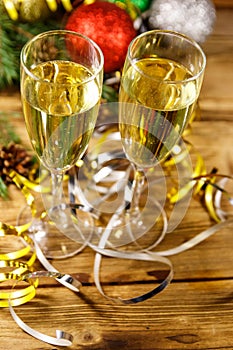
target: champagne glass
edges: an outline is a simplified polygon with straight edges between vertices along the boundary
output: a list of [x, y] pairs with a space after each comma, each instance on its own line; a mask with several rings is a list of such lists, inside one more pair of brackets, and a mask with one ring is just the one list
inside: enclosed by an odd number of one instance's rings
[[[57, 210], [53, 212], [51, 208], [58, 206], [62, 203], [64, 173], [76, 164], [86, 151], [87, 147], [95, 126], [102, 91], [103, 71], [103, 55], [100, 49], [92, 40], [78, 33], [65, 30], [55, 30], [42, 33], [30, 40], [23, 48], [21, 52], [21, 93], [23, 109], [27, 131], [33, 148], [43, 166], [47, 168], [51, 174], [52, 190], [51, 203], [46, 202], [46, 208], [58, 226], [64, 219], [62, 213]], [[54, 246], [48, 243], [49, 232], [44, 232], [47, 252], [50, 257], [64, 256], [64, 243], [65, 237], [58, 236], [57, 241], [56, 254], [52, 250]], [[47, 225], [47, 230], [55, 231], [54, 224], [51, 229]], [[70, 245], [74, 248], [74, 242]]]
[[[163, 162], [171, 153], [174, 146], [178, 144], [183, 131], [188, 124], [195, 107], [201, 88], [206, 62], [205, 54], [200, 46], [194, 41], [186, 36], [176, 32], [161, 30], [152, 30], [135, 37], [129, 46], [122, 74], [119, 96], [120, 107], [119, 118], [119, 126], [123, 148], [134, 169], [134, 179], [130, 185], [131, 195], [124, 211], [118, 219], [116, 226], [121, 225], [121, 231], [130, 221], [130, 231], [136, 239], [150, 228], [156, 220], [155, 216], [156, 210], [153, 199], [157, 194], [148, 188], [146, 204], [141, 205], [142, 193], [148, 183], [147, 175], [148, 170]], [[142, 219], [145, 215], [146, 220]]]

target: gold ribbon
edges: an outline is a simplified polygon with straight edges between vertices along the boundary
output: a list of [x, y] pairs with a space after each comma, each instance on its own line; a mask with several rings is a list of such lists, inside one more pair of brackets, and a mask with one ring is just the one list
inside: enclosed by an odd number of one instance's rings
[[[0, 268], [14, 268], [13, 271], [7, 273], [3, 272], [0, 272], [0, 282], [11, 280], [15, 280], [19, 281], [24, 273], [30, 271], [36, 259], [36, 252], [34, 248], [33, 241], [25, 232], [30, 226], [32, 222], [19, 226], [15, 226], [0, 222], [0, 237], [20, 237], [23, 241], [25, 247], [22, 248], [16, 251], [8, 252], [0, 254]], [[11, 297], [13, 306], [20, 305], [32, 299], [35, 295], [35, 291], [36, 285], [33, 281], [31, 284], [29, 279], [29, 287], [14, 292]], [[32, 215], [35, 215], [36, 211], [34, 203], [34, 198], [22, 182], [20, 178], [16, 172], [12, 171], [10, 175], [12, 179], [25, 196], [27, 203], [31, 209]], [[4, 291], [0, 293], [0, 307], [8, 307], [8, 300], [10, 296], [10, 293]]]
[[[13, 268], [12, 272], [0, 272], [0, 283], [10, 280], [15, 280], [19, 281], [22, 277], [22, 275], [29, 272], [36, 259], [36, 252], [34, 249], [32, 239], [28, 235], [20, 233], [13, 227], [6, 224], [0, 223], [0, 236], [18, 236], [23, 239], [26, 247], [13, 252], [5, 253], [0, 254], [0, 269]], [[35, 288], [37, 287], [37, 283], [32, 282], [29, 287], [16, 291], [12, 294], [9, 292], [4, 291], [0, 292], [0, 307], [8, 307], [8, 300], [10, 296], [12, 299], [12, 306], [20, 305], [32, 299], [35, 295]], [[29, 252], [31, 255], [27, 260], [23, 261], [18, 261], [18, 259], [28, 256]]]
[[[38, 280], [26, 279], [25, 280], [30, 286], [23, 288], [18, 289], [20, 290], [8, 291], [0, 291], [0, 307], [8, 307], [9, 305], [8, 299], [10, 298], [13, 306], [21, 305], [27, 302], [32, 299], [35, 295], [38, 284]], [[22, 276], [31, 272], [31, 268], [29, 267], [27, 263], [22, 262], [18, 261], [11, 261], [13, 260], [6, 261], [2, 260], [0, 263], [0, 271], [7, 269], [14, 269], [9, 272], [0, 272], [0, 283], [3, 283], [7, 281], [13, 280], [18, 282], [22, 280]]]
[[27, 234], [18, 232], [15, 228], [6, 224], [4, 224], [0, 222], [0, 236], [17, 236], [23, 239], [23, 243], [25, 244], [25, 247], [16, 251], [11, 252], [3, 253], [0, 254], [0, 264], [5, 261], [17, 260], [24, 257], [28, 256], [29, 252], [31, 254], [29, 258], [23, 262], [27, 264], [28, 267], [31, 267], [34, 263], [36, 259], [36, 252], [34, 247], [33, 240]]
[[[13, 226], [0, 222], [0, 236], [18, 236], [24, 241], [25, 247], [13, 252], [1, 253], [0, 256], [0, 267], [14, 267], [14, 270], [10, 273], [0, 273], [0, 282], [6, 281], [10, 279], [15, 279], [20, 280], [25, 271], [33, 266], [37, 256], [35, 246], [33, 240], [25, 233], [31, 225], [31, 222], [20, 226]], [[169, 199], [170, 203], [174, 204], [181, 200], [192, 189], [194, 189], [194, 195], [203, 196], [206, 209], [213, 220], [219, 223], [221, 220], [217, 214], [214, 203], [215, 187], [230, 196], [224, 189], [217, 187], [216, 182], [217, 178], [222, 177], [227, 177], [224, 175], [216, 174], [216, 169], [209, 174], [207, 174], [203, 158], [200, 154], [196, 154], [196, 162], [192, 178], [180, 189], [172, 189]], [[12, 170], [9, 174], [12, 180], [21, 191], [22, 192], [31, 211], [32, 219], [36, 214], [36, 210], [34, 197], [30, 191], [33, 190], [36, 192], [45, 193], [49, 191], [49, 188], [43, 187], [40, 184], [40, 180], [33, 182], [25, 178]], [[20, 291], [15, 292], [14, 291], [12, 305], [19, 305], [31, 299], [35, 294], [35, 284], [30, 283], [29, 279], [29, 286], [22, 290], [22, 294]], [[175, 166], [184, 160], [187, 154], [187, 149], [185, 152], [181, 152], [164, 163], [165, 168], [169, 171], [169, 168]], [[0, 307], [7, 306], [6, 300], [9, 296], [9, 292], [3, 292], [0, 295]], [[188, 146], [187, 145], [189, 152], [192, 146], [190, 144]], [[25, 261], [18, 262], [19, 259], [25, 259]], [[166, 281], [166, 285], [169, 284], [170, 280]], [[149, 296], [153, 294], [149, 292]], [[46, 213], [41, 214], [46, 216]], [[136, 300], [141, 300], [141, 297]], [[98, 255], [98, 249], [96, 251]], [[31, 254], [29, 258], [27, 256]], [[233, 178], [229, 176], [228, 178]]]
[[10, 18], [15, 21], [18, 19], [18, 13], [12, 0], [3, 0], [4, 5], [7, 12]]
[[[12, 19], [14, 21], [18, 20], [19, 16], [18, 12], [12, 0], [3, 0], [3, 3], [8, 14], [11, 20]], [[50, 10], [53, 12], [57, 11], [57, 1], [55, 0], [45, 0]], [[73, 8], [71, 3], [70, 0], [61, 0], [61, 2], [64, 8], [67, 12], [71, 12]]]

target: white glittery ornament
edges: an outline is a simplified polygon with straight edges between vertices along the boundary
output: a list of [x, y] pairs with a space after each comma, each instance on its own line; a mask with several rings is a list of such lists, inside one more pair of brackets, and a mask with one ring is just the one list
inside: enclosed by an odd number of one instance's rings
[[210, 0], [154, 0], [150, 8], [150, 13], [148, 21], [151, 30], [156, 28], [176, 31], [185, 34], [198, 42], [204, 42], [205, 38], [211, 33], [216, 16], [215, 8], [213, 4]]

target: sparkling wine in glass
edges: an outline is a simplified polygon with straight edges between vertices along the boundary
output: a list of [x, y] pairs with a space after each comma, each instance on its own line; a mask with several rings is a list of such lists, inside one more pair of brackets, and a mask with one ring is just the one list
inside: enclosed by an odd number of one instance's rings
[[[39, 34], [27, 43], [22, 50], [21, 55], [21, 95], [26, 126], [31, 143], [34, 150], [41, 162], [51, 172], [52, 186], [51, 202], [46, 203], [46, 209], [57, 224], [64, 219], [60, 212], [51, 209], [61, 204], [63, 193], [63, 181], [64, 173], [76, 164], [86, 151], [96, 123], [102, 90], [103, 70], [103, 54], [97, 45], [90, 39], [78, 33], [64, 30], [56, 30]], [[47, 249], [51, 251], [47, 255], [51, 257], [63, 254], [59, 247], [61, 242], [57, 239], [58, 247], [54, 254], [49, 247], [48, 239], [46, 238]], [[61, 241], [65, 239], [62, 235]]]
[[[145, 187], [147, 170], [159, 164], [169, 156], [173, 148], [179, 141], [184, 130], [188, 124], [191, 116], [194, 111], [201, 87], [206, 63], [206, 59], [202, 49], [195, 41], [181, 34], [175, 32], [159, 30], [153, 30], [142, 34], [135, 38], [129, 46], [122, 74], [119, 98], [120, 105], [119, 120], [119, 127], [124, 151], [134, 168], [134, 178], [131, 189], [131, 200], [122, 216], [122, 228], [126, 215], [131, 224], [131, 230], [136, 238], [144, 233], [150, 225], [156, 211], [150, 196], [156, 198], [156, 193], [148, 193], [148, 199], [142, 210], [140, 201], [142, 192]], [[147, 214], [147, 221], [143, 221], [143, 212]]]

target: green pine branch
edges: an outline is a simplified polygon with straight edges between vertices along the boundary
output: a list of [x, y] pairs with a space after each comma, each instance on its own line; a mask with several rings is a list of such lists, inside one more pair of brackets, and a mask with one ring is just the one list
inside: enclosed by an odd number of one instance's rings
[[14, 49], [14, 44], [8, 34], [11, 29], [11, 24], [6, 15], [1, 15], [0, 26], [0, 89], [8, 85], [12, 85], [14, 81], [19, 79], [18, 61]]
[[7, 199], [8, 197], [8, 189], [6, 185], [0, 176], [0, 197], [4, 198], [2, 199]]
[[12, 119], [19, 116], [19, 114], [11, 112], [9, 115], [9, 113], [1, 112], [0, 110], [0, 123], [1, 127], [0, 140], [0, 147], [5, 146], [6, 146], [11, 142], [17, 143], [21, 143], [21, 140], [19, 136], [15, 131], [14, 128], [11, 123]]
[[53, 29], [59, 29], [59, 23], [55, 20], [49, 20], [44, 22], [26, 23], [15, 22], [10, 19], [7, 14], [0, 14], [0, 89], [16, 84], [17, 85], [19, 84], [20, 70], [20, 52], [25, 43], [33, 36], [42, 32]]

